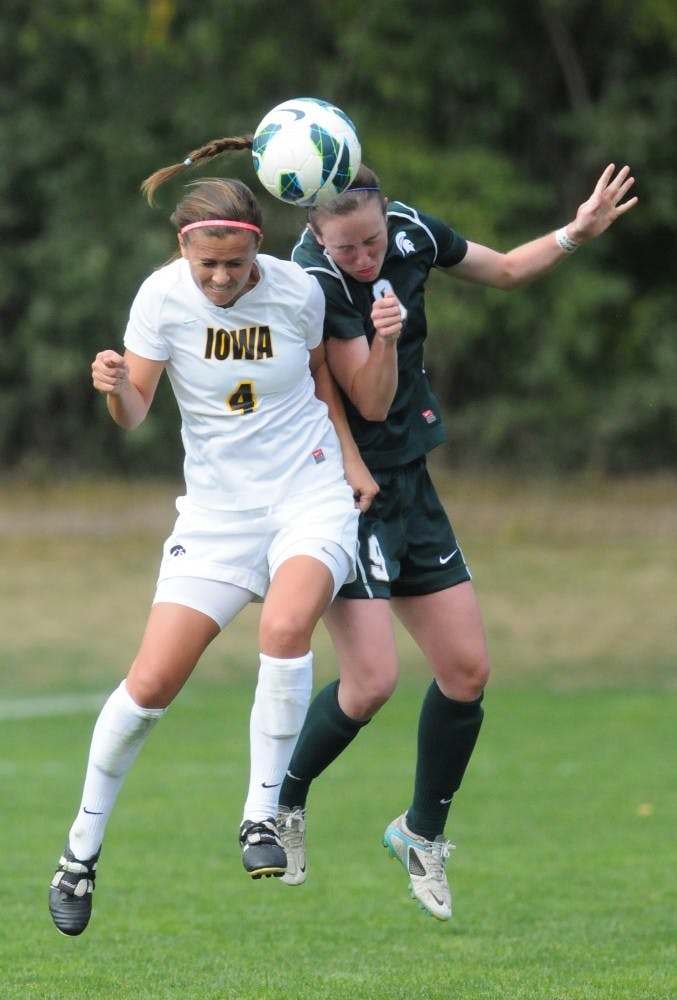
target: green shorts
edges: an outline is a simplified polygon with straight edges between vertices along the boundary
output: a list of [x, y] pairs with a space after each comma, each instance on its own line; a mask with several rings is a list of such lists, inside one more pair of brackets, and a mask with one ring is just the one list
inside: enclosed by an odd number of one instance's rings
[[368, 511], [359, 515], [357, 580], [340, 588], [339, 596], [359, 599], [422, 595], [438, 591], [472, 579], [448, 517], [431, 481], [424, 456], [394, 472], [371, 471], [381, 489]]

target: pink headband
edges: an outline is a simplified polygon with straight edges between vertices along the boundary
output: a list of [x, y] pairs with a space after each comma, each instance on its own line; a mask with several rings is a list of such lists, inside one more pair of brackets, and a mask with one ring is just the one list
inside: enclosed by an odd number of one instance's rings
[[229, 227], [249, 229], [261, 235], [262, 231], [257, 225], [244, 222], [229, 220], [215, 219], [209, 220], [200, 220], [186, 225], [181, 228], [180, 233], [183, 234], [193, 229], [209, 227]]

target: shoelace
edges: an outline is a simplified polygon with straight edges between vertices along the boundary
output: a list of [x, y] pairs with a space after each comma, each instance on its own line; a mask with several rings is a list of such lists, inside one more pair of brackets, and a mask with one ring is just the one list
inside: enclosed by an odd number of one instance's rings
[[274, 844], [281, 847], [278, 831], [270, 821], [261, 821], [251, 825], [244, 833], [241, 839], [248, 846], [262, 844]]
[[284, 827], [288, 832], [287, 836], [288, 846], [292, 848], [301, 847], [303, 842], [303, 835], [305, 828], [305, 811], [300, 808], [294, 808], [284, 820]]
[[61, 858], [59, 868], [64, 871], [72, 874], [85, 875], [91, 878], [93, 873], [96, 869], [96, 864], [91, 866], [85, 862], [81, 862], [75, 859], [71, 860], [65, 858]]
[[433, 874], [436, 877], [444, 877], [446, 864], [452, 850], [456, 849], [454, 844], [447, 840], [432, 842], [430, 854], [431, 859], [429, 867], [429, 874]]
[[[92, 865], [73, 859], [62, 857], [58, 868], [51, 882], [51, 886], [60, 890], [64, 893], [80, 898], [93, 890], [96, 871], [96, 862]], [[75, 880], [67, 878], [68, 875], [76, 876]]]

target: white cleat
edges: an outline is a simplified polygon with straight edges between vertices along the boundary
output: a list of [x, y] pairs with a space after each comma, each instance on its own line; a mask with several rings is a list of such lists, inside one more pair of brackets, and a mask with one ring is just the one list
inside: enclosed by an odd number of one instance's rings
[[452, 910], [451, 894], [446, 875], [445, 866], [450, 853], [454, 846], [442, 836], [437, 836], [433, 842], [410, 831], [406, 824], [406, 814], [402, 814], [390, 823], [384, 834], [383, 844], [392, 859], [397, 858], [408, 873], [410, 880], [409, 888], [411, 896], [418, 901], [419, 907], [440, 921], [448, 920], [451, 916]]
[[304, 883], [306, 879], [305, 818], [305, 809], [298, 807], [290, 808], [280, 805], [277, 817], [276, 823], [281, 841], [287, 857], [287, 868], [280, 881], [288, 885], [299, 885]]

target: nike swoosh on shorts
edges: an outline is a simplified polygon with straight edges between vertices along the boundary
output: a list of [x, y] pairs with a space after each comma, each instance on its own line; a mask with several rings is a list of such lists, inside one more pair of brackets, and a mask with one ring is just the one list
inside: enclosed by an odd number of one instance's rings
[[449, 562], [458, 551], [458, 546], [448, 556], [444, 557], [440, 556], [439, 559], [440, 564], [443, 565]]

